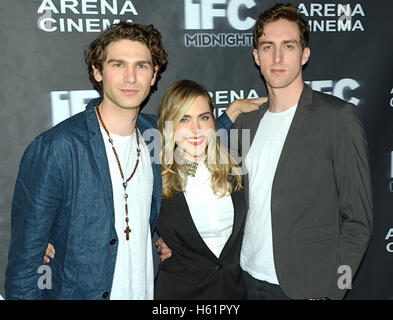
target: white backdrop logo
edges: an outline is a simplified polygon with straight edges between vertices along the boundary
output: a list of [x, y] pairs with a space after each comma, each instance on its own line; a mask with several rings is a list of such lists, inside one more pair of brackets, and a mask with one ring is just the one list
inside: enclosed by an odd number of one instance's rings
[[82, 111], [84, 111], [86, 106], [90, 100], [99, 96], [98, 92], [94, 90], [77, 90], [73, 91], [53, 91], [50, 96], [51, 98], [52, 124], [54, 126], [60, 122]]
[[[231, 27], [237, 30], [248, 30], [254, 26], [255, 20], [249, 17], [242, 19], [240, 17], [241, 10], [245, 8], [250, 9], [256, 5], [255, 0], [200, 0], [198, 4], [195, 0], [184, 0], [185, 8], [185, 30], [199, 29], [210, 30], [214, 29], [214, 20], [220, 18], [226, 18]], [[219, 8], [215, 8], [215, 5], [225, 5], [225, 7]]]
[[390, 241], [386, 244], [386, 251], [390, 253], [393, 253], [393, 228], [390, 228], [387, 233], [385, 239], [386, 241]]
[[[393, 107], [393, 96], [390, 98], [390, 107]], [[392, 87], [390, 94], [393, 95], [393, 88]]]
[[243, 89], [237, 90], [232, 89], [228, 90], [209, 91], [209, 95], [212, 97], [215, 108], [215, 118], [219, 117], [234, 100], [239, 99], [249, 99], [258, 98], [259, 96], [255, 89]]
[[390, 180], [389, 183], [389, 191], [392, 192], [393, 192], [393, 151], [390, 151], [389, 156], [390, 165], [389, 180]]
[[[233, 30], [244, 31], [253, 28], [256, 20], [245, 15], [245, 10], [253, 8], [256, 4], [254, 0], [201, 0], [197, 1], [193, 0], [184, 0], [185, 26], [185, 30], [214, 30], [216, 23], [219, 19], [225, 19]], [[252, 46], [252, 33], [214, 33], [205, 32], [201, 33], [186, 33], [184, 39], [185, 47], [213, 47], [217, 46], [226, 47], [240, 46], [247, 47]]]
[[365, 31], [361, 18], [366, 16], [360, 3], [352, 4], [329, 3], [323, 2], [321, 3], [300, 3], [298, 7], [301, 14], [305, 16], [310, 26], [310, 30], [314, 32], [344, 32]]
[[359, 82], [353, 79], [348, 78], [344, 78], [336, 81], [332, 80], [322, 80], [306, 81], [304, 82], [314, 90], [333, 95], [350, 103], [352, 103], [357, 106], [361, 100], [352, 95], [352, 91], [360, 87]]
[[[133, 22], [132, 17], [138, 15], [136, 8], [130, 0], [77, 0], [43, 0], [37, 10], [37, 14], [40, 14], [37, 23], [38, 28], [46, 32], [101, 32], [113, 24], [118, 23], [122, 20], [125, 21]], [[112, 15], [117, 17], [112, 19], [101, 17], [106, 15]]]

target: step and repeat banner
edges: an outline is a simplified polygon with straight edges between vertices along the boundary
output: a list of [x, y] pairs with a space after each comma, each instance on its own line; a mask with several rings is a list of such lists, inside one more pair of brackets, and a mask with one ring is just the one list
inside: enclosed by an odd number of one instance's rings
[[[22, 153], [34, 137], [70, 116], [83, 110], [89, 99], [98, 95], [91, 87], [83, 57], [85, 47], [111, 24], [121, 21], [129, 21], [154, 25], [161, 31], [169, 62], [158, 83], [157, 88], [144, 106], [143, 112], [156, 113], [163, 93], [172, 82], [186, 78], [198, 81], [206, 86], [214, 100], [216, 115], [220, 115], [234, 99], [266, 96], [266, 88], [252, 57], [252, 28], [260, 12], [273, 5], [275, 1], [259, 0], [2, 0], [0, 7], [1, 84], [0, 89], [0, 151], [0, 294], [4, 295], [4, 278], [10, 238], [10, 209], [13, 190]], [[303, 73], [305, 80], [313, 89], [337, 96], [354, 104], [361, 110], [369, 142], [375, 206], [374, 229], [369, 248], [349, 293], [346, 299], [393, 299], [393, 69], [392, 19], [393, 4], [392, 0], [356, 1], [315, 0], [311, 1], [287, 1], [297, 6], [309, 22], [311, 29], [311, 58]]]

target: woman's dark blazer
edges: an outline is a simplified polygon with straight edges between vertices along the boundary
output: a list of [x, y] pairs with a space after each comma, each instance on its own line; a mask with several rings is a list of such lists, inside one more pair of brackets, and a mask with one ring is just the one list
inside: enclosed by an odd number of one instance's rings
[[234, 222], [232, 233], [218, 258], [207, 246], [197, 230], [191, 215], [183, 193], [176, 194], [173, 198], [161, 201], [161, 209], [156, 227], [157, 232], [172, 251], [172, 256], [161, 263], [155, 279], [155, 299], [246, 299], [247, 297], [246, 289], [240, 265], [240, 253], [244, 230], [246, 211], [245, 192], [242, 190], [231, 193], [234, 207]]

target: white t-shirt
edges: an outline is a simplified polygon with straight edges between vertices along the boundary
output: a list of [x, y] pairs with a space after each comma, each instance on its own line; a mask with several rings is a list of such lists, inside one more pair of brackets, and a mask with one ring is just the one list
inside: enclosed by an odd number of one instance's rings
[[200, 235], [210, 250], [219, 258], [221, 252], [232, 232], [234, 213], [234, 209], [231, 196], [229, 195], [220, 198], [214, 194], [211, 185], [211, 175], [206, 166], [204, 161], [200, 161], [194, 177], [188, 177], [187, 183], [184, 194], [190, 212], [194, 223]]
[[267, 111], [260, 122], [253, 142], [245, 160], [246, 167], [249, 175], [249, 208], [246, 220], [244, 238], [241, 253], [241, 267], [256, 279], [266, 281], [273, 284], [279, 284], [275, 270], [272, 239], [271, 212], [271, 194], [273, 181], [278, 163], [285, 140], [296, 110], [297, 105], [281, 113], [274, 113]]
[[[115, 215], [115, 226], [118, 239], [118, 249], [110, 300], [148, 300], [153, 299], [154, 272], [152, 254], [151, 234], [149, 222], [153, 188], [153, 174], [150, 162], [150, 154], [139, 132], [141, 152], [140, 161], [133, 177], [127, 184], [129, 226], [131, 230], [128, 242], [124, 232], [126, 228], [124, 190], [118, 165], [106, 133], [102, 127], [101, 132], [104, 139], [112, 183]], [[131, 136], [120, 136], [110, 133], [120, 161], [125, 179], [129, 177], [135, 167], [137, 156], [137, 144], [135, 130]]]

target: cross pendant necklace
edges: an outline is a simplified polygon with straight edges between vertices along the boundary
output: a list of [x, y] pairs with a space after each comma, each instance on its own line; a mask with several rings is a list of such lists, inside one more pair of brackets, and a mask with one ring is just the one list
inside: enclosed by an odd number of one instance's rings
[[128, 210], [128, 206], [127, 202], [128, 198], [127, 190], [128, 183], [133, 177], [139, 164], [139, 160], [141, 152], [140, 145], [138, 129], [135, 124], [135, 129], [137, 145], [137, 158], [135, 166], [130, 176], [125, 180], [123, 172], [117, 152], [113, 144], [113, 140], [110, 136], [109, 132], [106, 127], [103, 121], [98, 107], [95, 108], [98, 118], [101, 125], [104, 129], [108, 136], [108, 140], [112, 147], [113, 152], [117, 162], [120, 173], [123, 183], [122, 183], [124, 191], [125, 209], [126, 219], [125, 217], [126, 227], [124, 231], [126, 235], [126, 239], [128, 242], [131, 230], [129, 227]]
[[126, 230], [125, 228], [124, 233], [126, 233], [126, 240], [129, 240], [129, 234], [131, 231], [131, 230], [127, 224]]

